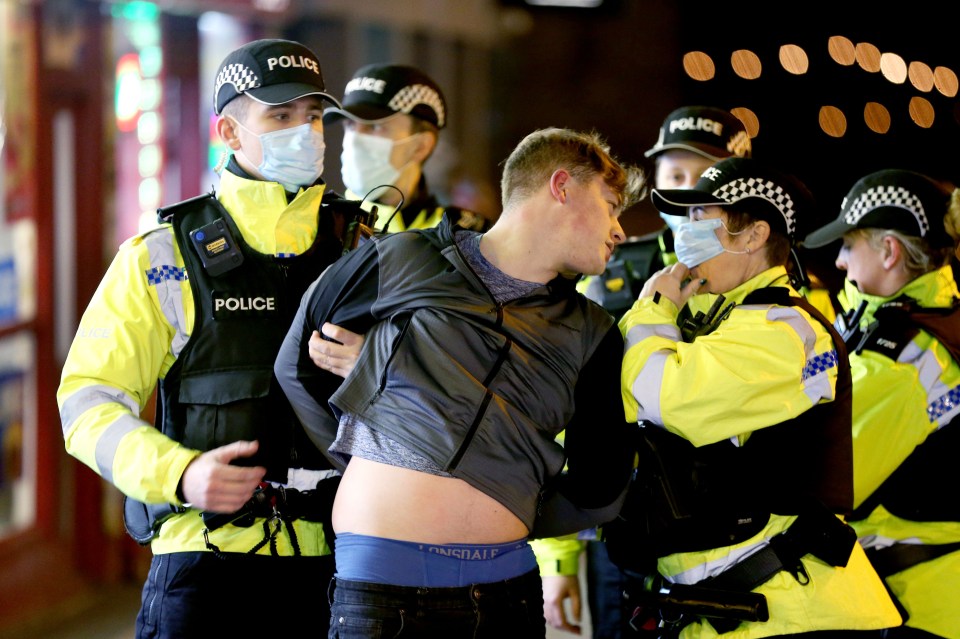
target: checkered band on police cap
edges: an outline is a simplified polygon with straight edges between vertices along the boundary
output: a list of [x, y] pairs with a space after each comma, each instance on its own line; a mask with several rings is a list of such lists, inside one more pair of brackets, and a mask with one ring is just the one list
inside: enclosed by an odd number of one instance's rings
[[758, 197], [768, 201], [778, 209], [783, 217], [787, 228], [788, 235], [793, 236], [796, 229], [796, 215], [792, 197], [785, 191], [784, 187], [771, 181], [760, 178], [735, 179], [731, 182], [724, 184], [713, 194], [725, 202], [732, 204], [749, 197]]
[[860, 228], [873, 228], [898, 231], [906, 235], [925, 238], [933, 247], [951, 246], [954, 242], [947, 233], [942, 221], [948, 207], [950, 194], [948, 190], [925, 175], [908, 170], [888, 169], [869, 174], [858, 180], [843, 199], [839, 216], [834, 221], [811, 233], [804, 240], [804, 245], [813, 248], [820, 247], [840, 238], [849, 231]]
[[749, 199], [759, 199], [771, 205], [756, 214], [761, 214], [772, 222], [782, 221], [781, 227], [791, 239], [796, 236], [801, 217], [810, 215], [815, 207], [814, 199], [807, 188], [795, 177], [782, 173], [754, 159], [731, 157], [720, 161], [705, 170], [693, 189], [654, 189], [651, 194], [654, 206], [661, 212], [674, 215], [686, 215], [689, 208], [694, 206], [731, 205]]
[[215, 113], [219, 115], [227, 104], [240, 95], [246, 95], [264, 104], [279, 105], [310, 95], [316, 95], [337, 105], [338, 101], [326, 93], [319, 61], [314, 53], [307, 47], [297, 42], [279, 39], [263, 39], [248, 43], [230, 53], [222, 62], [216, 76], [213, 100]]
[[328, 125], [345, 117], [360, 122], [377, 122], [403, 113], [432, 124], [439, 129], [445, 126], [447, 117], [444, 97], [438, 85], [422, 71], [409, 65], [393, 64], [369, 64], [357, 70], [345, 87], [342, 107], [325, 109], [323, 122]]
[[445, 122], [445, 106], [437, 91], [427, 85], [416, 84], [401, 88], [390, 100], [387, 106], [394, 110], [409, 114], [419, 105], [424, 105], [435, 111], [438, 127], [442, 127]]
[[235, 91], [239, 94], [243, 93], [250, 89], [260, 86], [260, 80], [253, 69], [241, 63], [232, 63], [224, 66], [219, 73], [216, 79], [216, 85], [215, 94], [219, 94], [220, 90], [224, 84], [229, 84], [233, 85]]
[[920, 236], [924, 236], [929, 230], [930, 226], [920, 198], [903, 187], [878, 185], [861, 193], [852, 201], [848, 204], [846, 196], [841, 208], [846, 210], [843, 219], [852, 226], [856, 226], [863, 217], [875, 209], [882, 207], [896, 207], [906, 210], [915, 218], [920, 230]]

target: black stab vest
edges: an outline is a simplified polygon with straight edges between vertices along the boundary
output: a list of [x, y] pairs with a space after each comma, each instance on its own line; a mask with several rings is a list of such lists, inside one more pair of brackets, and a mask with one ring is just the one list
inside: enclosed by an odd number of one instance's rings
[[[259, 449], [255, 456], [234, 461], [242, 465], [264, 465], [268, 470], [265, 479], [285, 483], [288, 468], [326, 469], [331, 467], [306, 436], [272, 372], [276, 356], [306, 289], [343, 252], [327, 206], [321, 206], [317, 237], [311, 249], [300, 255], [282, 259], [260, 253], [248, 246], [230, 215], [211, 193], [160, 210], [160, 218], [171, 223], [184, 260], [195, 304], [195, 324], [189, 339], [160, 385], [158, 421], [165, 434], [189, 447], [205, 451], [240, 440], [259, 440]], [[225, 272], [213, 276], [202, 264], [199, 245], [190, 237], [190, 232], [220, 220], [242, 261]]]

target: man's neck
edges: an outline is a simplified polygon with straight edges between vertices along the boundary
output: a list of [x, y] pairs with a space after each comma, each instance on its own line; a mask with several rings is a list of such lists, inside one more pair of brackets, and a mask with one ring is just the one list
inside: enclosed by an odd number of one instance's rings
[[536, 257], [540, 252], [537, 248], [525, 239], [522, 228], [511, 229], [509, 224], [502, 224], [502, 219], [483, 235], [480, 242], [480, 250], [485, 259], [503, 272], [517, 279], [545, 284], [557, 277], [558, 273], [545, 268], [539, 262]]

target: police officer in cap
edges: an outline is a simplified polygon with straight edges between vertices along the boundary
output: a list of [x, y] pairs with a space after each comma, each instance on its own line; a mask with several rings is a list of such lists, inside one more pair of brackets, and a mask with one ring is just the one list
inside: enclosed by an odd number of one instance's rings
[[[308, 441], [271, 372], [276, 353], [307, 285], [343, 252], [342, 231], [359, 207], [330, 193], [322, 179], [324, 148], [322, 116], [325, 103], [338, 104], [325, 90], [319, 62], [313, 51], [294, 41], [272, 39], [252, 41], [229, 54], [219, 67], [213, 94], [217, 133], [232, 155], [220, 175], [219, 190], [160, 210], [160, 226], [124, 242], [86, 310], [64, 366], [58, 396], [66, 450], [126, 494], [125, 525], [139, 543], [151, 546], [153, 557], [136, 626], [136, 637], [268, 636], [280, 630], [324, 635], [328, 620], [326, 590], [333, 573], [332, 538], [325, 529], [339, 476]], [[141, 418], [155, 388], [159, 390], [157, 427]]]
[[849, 518], [874, 566], [906, 614], [903, 626], [885, 631], [886, 639], [960, 637], [960, 608], [956, 605], [960, 584], [960, 502], [935, 487], [956, 486], [955, 461], [960, 438], [960, 403], [956, 402], [960, 377], [960, 292], [950, 263], [960, 244], [960, 190], [915, 171], [895, 168], [873, 172], [860, 178], [844, 196], [837, 219], [808, 235], [803, 244], [814, 249], [837, 243], [836, 267], [846, 273], [839, 299], [843, 312], [837, 322], [849, 346], [853, 386], [852, 418], [853, 422], [854, 511]]
[[[660, 607], [660, 621], [687, 639], [727, 634], [744, 639], [823, 632], [880, 630], [899, 624], [900, 615], [843, 517], [851, 511], [854, 491], [850, 413], [850, 372], [845, 345], [826, 317], [806, 301], [792, 283], [791, 249], [817, 208], [812, 195], [798, 179], [750, 158], [726, 158], [707, 169], [692, 189], [654, 189], [650, 195], [657, 209], [688, 217], [676, 232], [677, 263], [659, 271], [645, 283], [639, 298], [619, 322], [626, 341], [621, 378], [625, 413], [640, 424], [636, 482], [617, 521], [608, 523], [604, 531], [611, 559], [628, 570], [650, 575], [654, 565], [667, 590], [691, 586], [716, 593], [684, 609], [654, 597], [664, 589], [641, 582], [627, 589], [631, 600]], [[707, 612], [704, 601], [725, 602], [750, 594], [764, 604], [741, 616], [729, 604]], [[716, 295], [711, 312], [692, 315], [689, 301], [699, 294]], [[641, 629], [644, 619], [640, 615], [630, 625]]]
[[[693, 189], [703, 171], [719, 160], [730, 157], [752, 157], [751, 139], [743, 122], [730, 111], [712, 106], [693, 105], [680, 107], [668, 114], [660, 127], [657, 142], [643, 154], [654, 162], [654, 188], [669, 189]], [[603, 305], [618, 317], [631, 306], [644, 282], [658, 270], [677, 262], [674, 250], [673, 232], [680, 223], [686, 221], [685, 217], [660, 212], [660, 216], [666, 224], [660, 230], [638, 238], [632, 238], [617, 248], [606, 273], [583, 284], [585, 294]]]
[[379, 208], [377, 229], [389, 232], [435, 227], [445, 212], [458, 226], [482, 231], [490, 226], [490, 221], [476, 213], [440, 203], [429, 191], [423, 172], [424, 165], [436, 149], [440, 132], [447, 124], [447, 106], [441, 89], [426, 73], [410, 65], [377, 63], [360, 67], [346, 85], [341, 106], [328, 107], [324, 114], [324, 124], [343, 121], [344, 133], [341, 161], [341, 174], [348, 196], [376, 203]]

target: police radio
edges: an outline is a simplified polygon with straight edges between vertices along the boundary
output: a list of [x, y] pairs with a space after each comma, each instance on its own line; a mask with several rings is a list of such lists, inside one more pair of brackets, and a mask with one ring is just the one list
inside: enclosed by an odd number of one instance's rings
[[374, 204], [369, 211], [365, 211], [357, 205], [357, 211], [348, 223], [344, 234], [343, 253], [345, 255], [367, 241], [374, 233], [374, 226], [377, 220], [378, 207]]
[[190, 232], [189, 236], [197, 252], [206, 271], [212, 276], [218, 276], [241, 265], [243, 261], [243, 256], [236, 244], [223, 218], [219, 218], [214, 221]]

